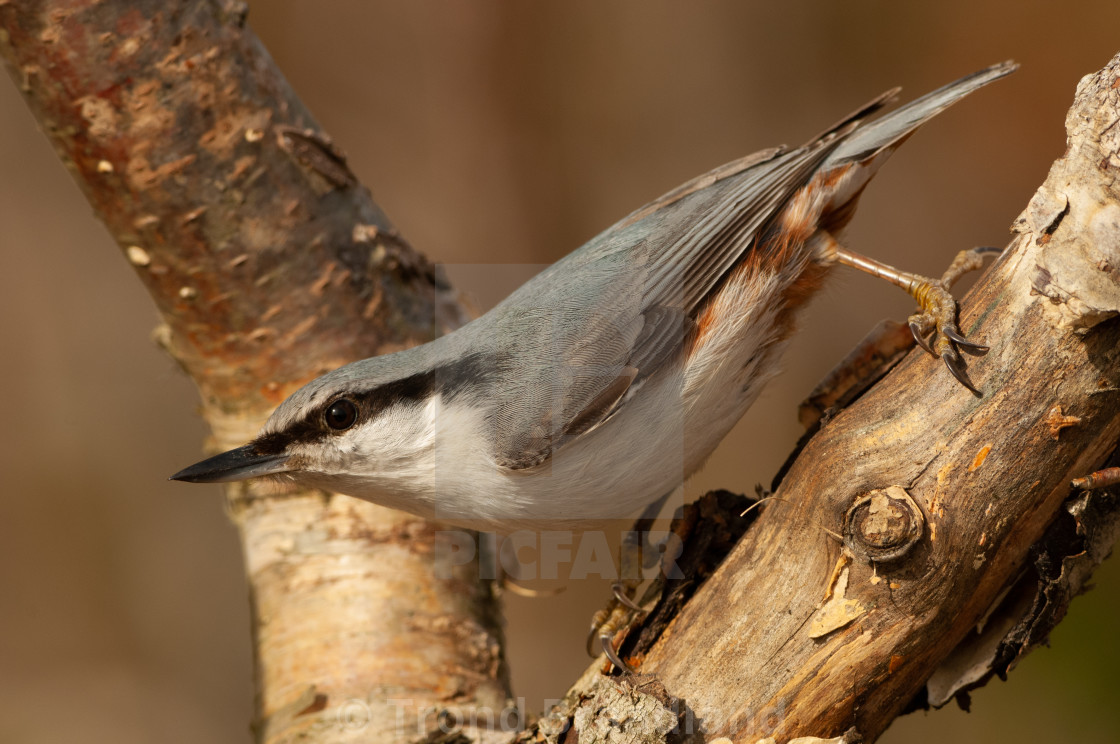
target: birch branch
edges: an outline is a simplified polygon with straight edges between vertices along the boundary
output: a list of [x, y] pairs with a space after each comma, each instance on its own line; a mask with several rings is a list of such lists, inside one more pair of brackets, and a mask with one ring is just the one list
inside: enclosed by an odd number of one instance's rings
[[[80, 0], [16, 0], [0, 3], [0, 54], [45, 133], [148, 290], [164, 319], [156, 339], [197, 384], [214, 451], [239, 445], [251, 437], [274, 407], [301, 384], [343, 363], [420, 343], [464, 321], [463, 312], [430, 263], [405, 242], [347, 166], [345, 157], [304, 108], [245, 21], [246, 4], [229, 0]], [[316, 492], [266, 493], [252, 483], [228, 488], [230, 514], [240, 530], [252, 600], [258, 740], [401, 741], [417, 737], [416, 724], [451, 706], [503, 708], [509, 695], [496, 600], [474, 564], [450, 566], [434, 557], [451, 552], [431, 523], [355, 500]]]

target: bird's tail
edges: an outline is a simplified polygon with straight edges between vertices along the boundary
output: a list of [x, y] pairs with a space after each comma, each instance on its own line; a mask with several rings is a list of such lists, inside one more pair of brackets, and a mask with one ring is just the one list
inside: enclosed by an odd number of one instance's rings
[[[848, 163], [864, 161], [887, 149], [893, 149], [925, 122], [940, 113], [960, 99], [993, 81], [1009, 74], [1018, 68], [1018, 63], [1007, 61], [966, 76], [925, 95], [878, 119], [858, 126], [839, 143], [826, 159], [822, 167], [826, 169]], [[891, 97], [892, 91], [878, 98], [859, 112], [846, 118], [839, 126], [849, 125], [859, 114], [879, 109]]]

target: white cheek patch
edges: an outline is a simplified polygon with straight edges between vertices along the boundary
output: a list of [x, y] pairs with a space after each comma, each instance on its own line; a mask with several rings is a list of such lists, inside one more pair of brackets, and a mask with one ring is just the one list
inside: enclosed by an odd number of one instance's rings
[[391, 406], [357, 430], [361, 437], [361, 450], [364, 455], [399, 464], [402, 461], [424, 456], [424, 452], [430, 450], [434, 435], [434, 399], [423, 406], [416, 404], [400, 404]]
[[405, 403], [390, 406], [351, 430], [331, 436], [306, 446], [309, 463], [319, 472], [368, 479], [372, 482], [412, 481], [426, 468], [430, 478], [434, 431], [435, 404], [413, 405]]
[[348, 431], [325, 436], [315, 441], [291, 446], [291, 452], [298, 460], [307, 482], [326, 490], [334, 490], [381, 504], [438, 518], [476, 518], [475, 511], [447, 513], [442, 504], [471, 503], [481, 493], [484, 499], [500, 499], [505, 483], [490, 451], [482, 412], [472, 408], [460, 398], [446, 401], [437, 396], [422, 403], [400, 403], [389, 406], [374, 417]]

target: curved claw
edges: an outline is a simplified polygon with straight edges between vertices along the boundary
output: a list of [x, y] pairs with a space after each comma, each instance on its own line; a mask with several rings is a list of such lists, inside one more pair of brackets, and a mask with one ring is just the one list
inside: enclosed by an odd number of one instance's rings
[[626, 594], [623, 586], [619, 582], [612, 584], [612, 592], [615, 600], [625, 607], [638, 612], [644, 612], [643, 608], [634, 602], [632, 598]]
[[609, 617], [609, 613], [605, 610], [600, 610], [591, 617], [591, 626], [587, 633], [587, 644], [586, 642], [587, 655], [593, 659], [599, 655], [595, 640], [606, 632], [607, 617]]
[[915, 320], [911, 320], [908, 324], [913, 337], [917, 345], [933, 356], [937, 356], [924, 336], [920, 323]]
[[977, 396], [981, 396], [980, 391], [976, 389], [966, 375], [958, 355], [952, 350], [945, 350], [940, 356], [952, 375], [964, 386]]
[[588, 656], [592, 658], [596, 657], [598, 653], [595, 647], [595, 640], [604, 633], [603, 629], [610, 614], [604, 609], [600, 609], [593, 615], [585, 646]]
[[503, 588], [513, 594], [527, 598], [541, 598], [557, 596], [565, 591], [566, 587], [562, 586], [550, 589], [536, 589], [525, 586], [507, 577], [505, 582]]
[[964, 337], [955, 329], [951, 327], [944, 327], [939, 330], [943, 335], [961, 347], [980, 353], [985, 353], [990, 350], [990, 347], [969, 341]]
[[982, 255], [991, 254], [1000, 254], [1004, 251], [1002, 248], [995, 246], [978, 246], [971, 249], [974, 253]]
[[634, 670], [623, 660], [619, 656], [613, 646], [611, 637], [604, 635], [600, 635], [599, 639], [601, 647], [603, 653], [612, 664], [621, 671], [626, 674], [633, 674]]

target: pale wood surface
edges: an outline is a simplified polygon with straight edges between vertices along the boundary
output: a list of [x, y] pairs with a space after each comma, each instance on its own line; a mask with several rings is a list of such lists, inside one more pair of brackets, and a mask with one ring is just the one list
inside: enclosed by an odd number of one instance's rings
[[[204, 415], [212, 430], [211, 452], [244, 444], [280, 400], [305, 382], [340, 364], [419, 343], [465, 319], [453, 293], [424, 257], [412, 250], [350, 172], [341, 153], [304, 108], [244, 20], [245, 4], [215, 0], [79, 2], [22, 0], [0, 3], [0, 54], [45, 133], [154, 299], [164, 323], [156, 338], [198, 385]], [[253, 614], [258, 739], [283, 742], [297, 737], [399, 741], [415, 736], [417, 722], [433, 719], [432, 711], [455, 705], [503, 708], [509, 695], [496, 599], [473, 563], [449, 568], [433, 558], [441, 549], [433, 524], [362, 502], [306, 492], [275, 494], [244, 484], [229, 488], [230, 512], [241, 534]]]
[[[1120, 431], [1120, 186], [1120, 60], [1117, 56], [1104, 70], [1083, 79], [1067, 120], [1068, 148], [1014, 226], [1019, 236], [962, 303], [960, 326], [967, 336], [991, 344], [990, 354], [969, 360], [969, 375], [985, 395], [979, 399], [955, 383], [936, 361], [917, 350], [859, 400], [830, 420], [802, 451], [771, 502], [726, 561], [670, 626], [641, 667], [704, 721], [707, 734], [748, 742], [773, 734], [780, 741], [800, 735], [837, 736], [852, 728], [873, 740], [918, 693], [954, 648], [965, 641], [1030, 561], [1031, 552], [1070, 494], [1070, 480], [1098, 468], [1116, 447]], [[924, 536], [903, 558], [878, 566], [847, 552], [829, 533], [842, 533], [847, 506], [871, 489], [904, 488], [924, 514]], [[832, 631], [813, 638], [812, 625], [831, 609]]]

